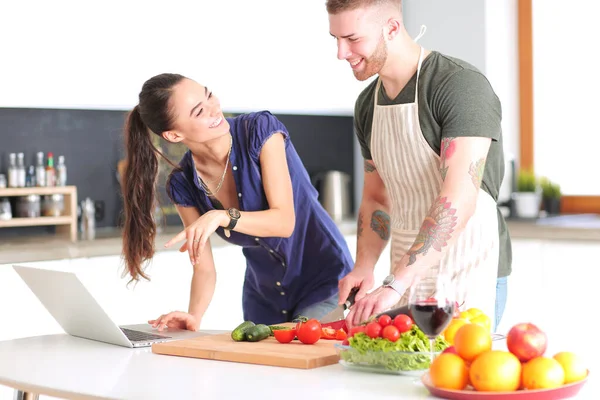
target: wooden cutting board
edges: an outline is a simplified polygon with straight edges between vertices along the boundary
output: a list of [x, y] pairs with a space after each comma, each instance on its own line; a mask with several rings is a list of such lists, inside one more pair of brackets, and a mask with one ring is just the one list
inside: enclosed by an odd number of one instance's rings
[[195, 338], [152, 344], [152, 352], [158, 354], [226, 361], [253, 364], [304, 369], [311, 369], [338, 363], [339, 356], [334, 344], [340, 341], [320, 339], [317, 343], [311, 345], [303, 344], [297, 340], [284, 344], [277, 342], [273, 336], [259, 342], [234, 342], [229, 333], [222, 334], [208, 335]]

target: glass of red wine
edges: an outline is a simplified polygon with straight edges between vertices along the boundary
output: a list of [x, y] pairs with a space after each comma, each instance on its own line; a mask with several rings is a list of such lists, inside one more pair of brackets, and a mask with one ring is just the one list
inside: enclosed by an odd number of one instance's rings
[[428, 336], [430, 344], [431, 363], [434, 359], [434, 348], [436, 337], [442, 333], [452, 320], [455, 310], [456, 292], [450, 279], [447, 274], [439, 273], [436, 277], [418, 275], [413, 279], [409, 294], [409, 307], [414, 323]]

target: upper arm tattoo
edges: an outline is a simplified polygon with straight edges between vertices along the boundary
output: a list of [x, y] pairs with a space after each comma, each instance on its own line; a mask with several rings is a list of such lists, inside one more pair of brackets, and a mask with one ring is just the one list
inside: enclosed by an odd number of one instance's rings
[[374, 164], [370, 163], [366, 160], [364, 160], [364, 170], [367, 174], [368, 173], [372, 172], [376, 170], [376, 168]]
[[438, 251], [442, 251], [442, 249], [452, 237], [452, 233], [457, 222], [456, 211], [446, 197], [438, 197], [434, 202], [417, 235], [414, 243], [407, 253], [409, 257], [408, 267], [416, 261], [416, 257], [419, 253], [425, 255], [432, 247]]
[[470, 166], [469, 173], [471, 175], [472, 181], [476, 189], [479, 189], [481, 184], [484, 172], [486, 159], [482, 158], [475, 162], [472, 162]]
[[388, 214], [380, 210], [375, 210], [372, 215], [370, 226], [373, 231], [378, 234], [380, 238], [387, 241], [390, 236], [390, 218]]
[[450, 158], [455, 153], [455, 148], [454, 137], [447, 137], [442, 139], [440, 155], [441, 159], [440, 171], [442, 180], [445, 180], [448, 168], [446, 164], [446, 160]]

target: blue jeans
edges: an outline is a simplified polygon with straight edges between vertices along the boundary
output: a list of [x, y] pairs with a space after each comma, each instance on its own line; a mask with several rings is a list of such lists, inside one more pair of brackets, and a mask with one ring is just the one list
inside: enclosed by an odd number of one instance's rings
[[493, 331], [495, 332], [502, 318], [505, 308], [507, 300], [507, 277], [501, 277], [497, 279], [496, 293], [495, 312], [495, 318]]
[[316, 303], [297, 311], [296, 315], [293, 317], [304, 316], [309, 318], [309, 319], [313, 318], [319, 320], [337, 307], [338, 307], [338, 293], [335, 293], [334, 295], [327, 299], [323, 301]]

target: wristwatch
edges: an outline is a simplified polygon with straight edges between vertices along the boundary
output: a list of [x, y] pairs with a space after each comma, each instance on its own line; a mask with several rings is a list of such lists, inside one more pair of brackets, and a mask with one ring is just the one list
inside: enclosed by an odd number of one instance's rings
[[393, 274], [390, 274], [384, 279], [383, 283], [383, 287], [388, 287], [393, 289], [398, 292], [401, 296], [404, 295], [405, 292], [407, 288], [403, 283], [397, 280]]
[[231, 208], [227, 209], [227, 213], [230, 218], [230, 221], [227, 227], [224, 228], [224, 232], [227, 237], [230, 237], [230, 232], [236, 225], [241, 215], [239, 210], [235, 208], [231, 207]]

